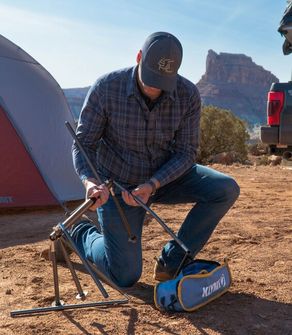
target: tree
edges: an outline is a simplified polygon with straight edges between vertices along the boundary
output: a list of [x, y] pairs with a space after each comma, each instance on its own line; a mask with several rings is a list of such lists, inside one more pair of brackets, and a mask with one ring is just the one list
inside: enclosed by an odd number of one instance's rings
[[209, 105], [211, 106], [203, 106], [202, 111], [200, 127], [200, 146], [198, 156], [199, 161], [203, 162], [207, 162], [210, 157], [217, 154], [225, 152], [230, 152], [233, 154], [236, 161], [243, 162], [247, 159], [247, 145], [246, 143], [249, 137], [245, 122], [234, 115], [231, 111]]

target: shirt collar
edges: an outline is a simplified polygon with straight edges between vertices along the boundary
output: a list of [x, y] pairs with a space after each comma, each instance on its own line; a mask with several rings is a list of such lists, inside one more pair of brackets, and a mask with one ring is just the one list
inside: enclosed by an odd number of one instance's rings
[[[130, 77], [128, 81], [127, 88], [127, 96], [129, 97], [132, 95], [136, 96], [140, 96], [137, 80], [138, 65], [137, 65], [133, 67], [131, 73], [130, 72]], [[170, 97], [174, 102], [177, 96], [177, 89], [173, 90], [175, 91], [169, 92], [164, 91], [163, 93], [164, 97]]]

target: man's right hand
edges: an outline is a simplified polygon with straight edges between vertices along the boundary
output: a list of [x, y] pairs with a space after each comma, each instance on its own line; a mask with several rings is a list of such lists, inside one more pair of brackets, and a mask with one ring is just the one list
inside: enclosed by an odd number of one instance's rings
[[92, 179], [87, 179], [83, 181], [86, 191], [86, 199], [92, 198], [96, 199], [95, 203], [90, 208], [91, 211], [95, 211], [98, 208], [105, 204], [108, 200], [109, 196], [109, 192], [108, 187], [104, 184], [98, 185], [96, 181]]

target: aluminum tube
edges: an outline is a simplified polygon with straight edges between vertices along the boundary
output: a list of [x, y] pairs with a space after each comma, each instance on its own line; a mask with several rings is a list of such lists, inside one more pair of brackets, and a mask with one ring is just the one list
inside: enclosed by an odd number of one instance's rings
[[186, 253], [191, 254], [190, 250], [185, 246], [185, 245], [175, 234], [164, 222], [164, 221], [157, 216], [157, 214], [146, 205], [136, 196], [132, 194], [122, 186], [118, 183], [115, 181], [112, 182], [122, 191], [130, 193], [131, 195], [138, 204], [143, 208], [156, 219], [156, 220], [164, 229], [179, 245]]
[[54, 306], [35, 308], [31, 309], [19, 310], [15, 310], [10, 312], [10, 316], [13, 317], [24, 315], [36, 314], [41, 313], [53, 311], [58, 311], [70, 309], [87, 308], [101, 306], [109, 306], [123, 304], [129, 303], [127, 299], [121, 299], [123, 300], [119, 300], [103, 301], [95, 302], [79, 304], [73, 304]]

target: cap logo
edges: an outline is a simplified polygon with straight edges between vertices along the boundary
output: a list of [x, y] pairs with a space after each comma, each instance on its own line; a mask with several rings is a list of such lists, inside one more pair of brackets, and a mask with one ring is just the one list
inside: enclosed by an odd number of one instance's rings
[[161, 71], [163, 71], [167, 73], [173, 73], [173, 69], [171, 67], [172, 63], [174, 63], [174, 60], [169, 59], [165, 58], [161, 58], [158, 63], [159, 68], [157, 68]]

